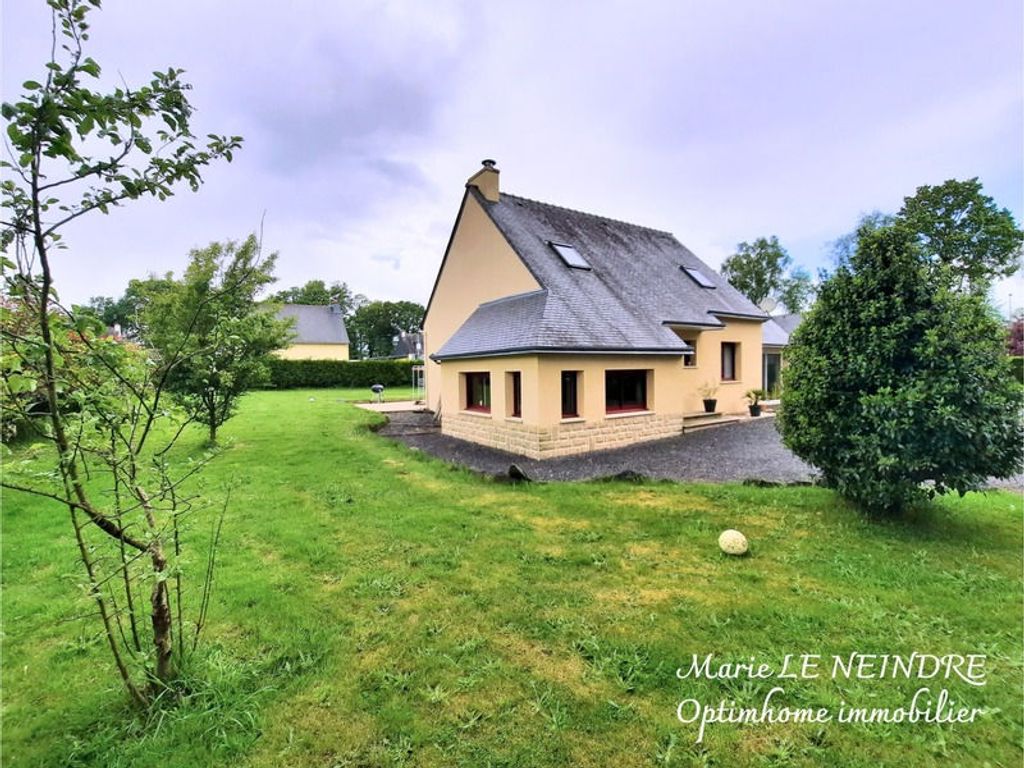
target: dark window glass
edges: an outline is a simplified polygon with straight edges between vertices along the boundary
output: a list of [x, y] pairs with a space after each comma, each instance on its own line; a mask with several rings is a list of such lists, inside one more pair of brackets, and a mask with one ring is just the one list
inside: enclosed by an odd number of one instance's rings
[[685, 342], [692, 347], [693, 351], [688, 353], [684, 353], [683, 358], [683, 363], [685, 367], [694, 367], [697, 365], [696, 350], [696, 339], [684, 339]]
[[696, 283], [701, 287], [711, 289], [715, 288], [715, 284], [700, 270], [696, 268], [684, 267], [680, 268]]
[[764, 380], [763, 389], [771, 395], [774, 395], [777, 391], [780, 377], [781, 367], [781, 354], [768, 353], [764, 355]]
[[647, 404], [646, 392], [647, 386], [647, 371], [641, 370], [628, 370], [624, 371], [606, 371], [606, 412], [641, 410], [647, 410]]
[[475, 411], [490, 412], [491, 399], [490, 386], [490, 373], [466, 373], [466, 409]]
[[584, 257], [572, 245], [550, 242], [550, 246], [554, 249], [568, 266], [579, 269], [585, 269], [589, 270], [591, 267]]
[[736, 362], [737, 344], [730, 342], [723, 342], [721, 346], [721, 379], [724, 381], [734, 381], [737, 377]]
[[511, 380], [512, 400], [511, 417], [521, 417], [521, 402], [522, 398], [521, 379], [521, 372], [512, 372], [510, 375]]
[[576, 417], [579, 415], [578, 404], [578, 382], [579, 374], [575, 371], [563, 371], [561, 375], [561, 413], [563, 418]]

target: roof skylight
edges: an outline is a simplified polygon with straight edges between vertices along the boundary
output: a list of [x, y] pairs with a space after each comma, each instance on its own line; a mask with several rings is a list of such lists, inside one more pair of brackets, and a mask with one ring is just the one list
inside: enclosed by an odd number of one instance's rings
[[586, 260], [572, 245], [550, 241], [549, 244], [569, 267], [580, 269], [591, 269], [591, 265]]
[[679, 267], [696, 283], [702, 288], [713, 289], [717, 286], [701, 271], [699, 269], [683, 266]]

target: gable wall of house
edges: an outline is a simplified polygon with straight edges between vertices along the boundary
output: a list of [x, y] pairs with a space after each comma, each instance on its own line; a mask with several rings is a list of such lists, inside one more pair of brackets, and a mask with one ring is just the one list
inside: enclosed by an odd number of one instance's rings
[[278, 357], [291, 360], [339, 360], [346, 361], [350, 359], [349, 344], [313, 343], [298, 343], [274, 352]]
[[442, 388], [439, 364], [429, 359], [481, 304], [495, 299], [539, 289], [539, 285], [473, 196], [467, 194], [462, 212], [438, 280], [424, 325], [425, 386], [428, 407], [436, 409], [441, 406], [443, 414], [449, 412], [442, 403]]

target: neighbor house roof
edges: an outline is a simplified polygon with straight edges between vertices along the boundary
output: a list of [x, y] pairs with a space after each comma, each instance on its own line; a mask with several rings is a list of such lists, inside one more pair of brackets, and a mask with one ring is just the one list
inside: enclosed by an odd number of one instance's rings
[[293, 304], [284, 304], [277, 313], [278, 318], [295, 318], [294, 330], [296, 334], [292, 344], [350, 344], [349, 339], [343, 318], [337, 306]]
[[413, 357], [418, 358], [422, 357], [423, 347], [423, 337], [421, 332], [401, 332], [389, 357], [397, 359]]
[[[482, 304], [434, 355], [436, 359], [540, 351], [635, 352], [681, 354], [690, 348], [671, 327], [720, 328], [732, 317], [765, 321], [767, 315], [668, 233], [503, 193], [499, 202], [488, 202], [475, 187], [469, 187], [466, 194], [474, 196], [542, 288], [536, 291]], [[570, 246], [589, 268], [573, 267], [552, 247], [552, 243]]]

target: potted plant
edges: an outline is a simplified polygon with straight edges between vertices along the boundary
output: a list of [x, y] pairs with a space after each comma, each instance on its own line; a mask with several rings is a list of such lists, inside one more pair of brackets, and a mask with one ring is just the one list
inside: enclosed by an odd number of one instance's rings
[[766, 397], [766, 394], [763, 389], [753, 389], [748, 391], [745, 396], [749, 404], [749, 412], [752, 417], [757, 417], [761, 415], [761, 407], [760, 403], [761, 399]]
[[718, 387], [710, 382], [700, 386], [699, 391], [702, 396], [704, 409], [706, 413], [714, 413], [717, 405], [717, 400], [715, 396]]

